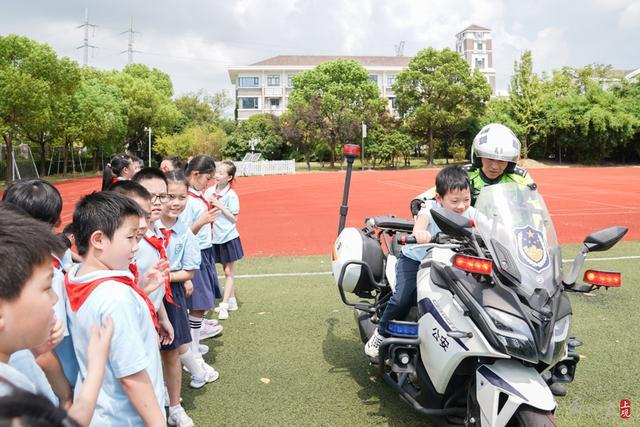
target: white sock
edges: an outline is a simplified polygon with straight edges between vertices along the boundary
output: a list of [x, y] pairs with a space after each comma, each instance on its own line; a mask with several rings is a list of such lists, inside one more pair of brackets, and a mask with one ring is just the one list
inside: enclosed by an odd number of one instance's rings
[[201, 317], [196, 317], [189, 315], [189, 320], [191, 331], [192, 340], [191, 344], [191, 348], [197, 355], [198, 351], [198, 347], [200, 342], [200, 333], [203, 320]]
[[186, 352], [180, 355], [181, 362], [189, 369], [191, 375], [201, 377], [199, 378], [204, 378], [205, 374], [204, 370], [201, 365], [199, 359], [195, 355], [193, 351], [189, 348]]
[[175, 406], [170, 406], [169, 409], [169, 414], [171, 414], [180, 409], [181, 408], [181, 404], [179, 404]]

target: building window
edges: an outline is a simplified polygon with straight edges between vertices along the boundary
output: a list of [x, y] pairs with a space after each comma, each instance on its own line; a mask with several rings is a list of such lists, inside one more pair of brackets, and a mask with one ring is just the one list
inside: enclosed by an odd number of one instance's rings
[[278, 75], [268, 75], [267, 78], [267, 85], [270, 86], [280, 86], [280, 76]]
[[293, 86], [293, 79], [295, 75], [296, 74], [288, 74], [287, 77], [287, 87], [292, 88]]
[[475, 68], [478, 69], [484, 69], [485, 67], [485, 59], [483, 58], [476, 58], [475, 61]]
[[258, 97], [241, 97], [243, 98], [239, 98], [240, 105], [240, 109], [258, 109]]
[[368, 78], [368, 80], [374, 82], [377, 86], [378, 80], [378, 76], [376, 75], [369, 75]]
[[476, 50], [484, 50], [484, 46], [483, 42], [477, 42]]
[[390, 104], [392, 109], [396, 109], [396, 97], [390, 97], [388, 98], [390, 102]]
[[397, 77], [396, 75], [391, 75], [387, 76], [387, 86], [390, 87], [394, 84], [395, 84]]
[[238, 87], [249, 88], [259, 87], [259, 77], [239, 77], [238, 82]]

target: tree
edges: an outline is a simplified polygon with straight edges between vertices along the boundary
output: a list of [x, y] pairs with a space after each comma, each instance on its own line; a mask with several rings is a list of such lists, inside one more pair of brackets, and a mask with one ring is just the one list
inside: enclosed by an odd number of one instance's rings
[[429, 165], [433, 165], [434, 155], [434, 133], [440, 132], [454, 135], [453, 128], [464, 129], [482, 110], [484, 102], [488, 100], [492, 91], [486, 80], [478, 70], [470, 72], [468, 64], [457, 53], [447, 49], [440, 51], [430, 48], [420, 51], [410, 62], [408, 68], [400, 72], [393, 87], [395, 93], [399, 113], [404, 118], [407, 128], [417, 137], [428, 141], [429, 149]]
[[122, 72], [114, 71], [110, 73], [110, 82], [119, 88], [127, 105], [127, 132], [124, 142], [133, 151], [144, 151], [143, 147], [146, 147], [146, 134], [145, 127], [151, 127], [156, 138], [175, 129], [180, 120], [181, 116], [172, 99], [173, 89], [170, 77], [158, 69], [150, 69], [142, 64], [132, 64], [125, 67]]
[[278, 118], [270, 114], [256, 114], [246, 120], [239, 122], [237, 128], [230, 136], [226, 147], [223, 153], [226, 157], [236, 160], [240, 160], [247, 153], [251, 151], [249, 144], [249, 140], [257, 140], [258, 144], [255, 150], [262, 153], [263, 157], [269, 160], [276, 160], [286, 158], [287, 151], [283, 140], [278, 131]]
[[312, 99], [318, 99], [324, 128], [331, 146], [331, 167], [335, 162], [335, 152], [338, 145], [358, 142], [360, 137], [361, 123], [367, 122], [384, 110], [385, 100], [381, 98], [377, 85], [368, 79], [368, 73], [360, 64], [353, 60], [339, 60], [322, 63], [312, 70], [301, 72], [294, 77], [294, 88], [289, 99], [289, 109], [304, 108], [310, 104]]
[[5, 171], [5, 178], [8, 183], [12, 180], [13, 146], [17, 137], [24, 136], [25, 131], [34, 132], [36, 128], [43, 132], [50, 120], [52, 101], [73, 89], [73, 82], [67, 82], [71, 66], [68, 60], [59, 61], [54, 51], [48, 46], [17, 35], [9, 35], [5, 37], [0, 36], [0, 130], [7, 149], [7, 163]]
[[542, 121], [543, 109], [543, 104], [541, 87], [540, 82], [537, 76], [533, 71], [532, 58], [531, 51], [526, 50], [522, 55], [520, 63], [514, 61], [514, 72], [509, 90], [512, 111], [515, 119], [519, 126], [520, 133], [517, 135], [521, 138], [523, 155], [525, 159], [528, 157], [530, 147], [539, 141], [538, 127]]
[[279, 122], [279, 131], [285, 141], [304, 156], [308, 169], [311, 170], [310, 164], [314, 146], [325, 138], [325, 133], [323, 127], [323, 121], [321, 113], [321, 106], [319, 97], [312, 97], [309, 103], [300, 103], [295, 105], [281, 116]]
[[47, 101], [46, 109], [27, 123], [21, 126], [21, 132], [27, 140], [38, 145], [40, 155], [39, 164], [39, 174], [44, 176], [46, 167], [46, 146], [56, 138], [56, 126], [57, 114], [61, 104], [67, 96], [72, 96], [79, 87], [81, 80], [81, 72], [77, 63], [67, 58], [63, 58], [58, 60], [57, 73], [49, 77], [55, 82], [50, 87], [51, 89]]
[[159, 137], [154, 144], [154, 151], [163, 156], [177, 156], [184, 159], [201, 154], [206, 154], [211, 156], [215, 159], [221, 159], [226, 145], [227, 137], [224, 131], [220, 128], [210, 125], [208, 126], [199, 126], [186, 128], [180, 133]]

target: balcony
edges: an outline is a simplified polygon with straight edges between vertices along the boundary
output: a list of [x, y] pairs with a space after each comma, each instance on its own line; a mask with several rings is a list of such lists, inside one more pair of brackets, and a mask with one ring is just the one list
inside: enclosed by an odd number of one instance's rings
[[264, 91], [264, 96], [267, 97], [282, 97], [283, 95], [283, 88], [280, 86], [265, 86]]

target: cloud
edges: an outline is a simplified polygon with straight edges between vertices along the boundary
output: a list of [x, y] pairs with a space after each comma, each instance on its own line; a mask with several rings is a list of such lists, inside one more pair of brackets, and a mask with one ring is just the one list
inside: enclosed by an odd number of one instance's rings
[[619, 20], [619, 25], [621, 29], [628, 30], [640, 29], [640, 1], [636, 1], [631, 3], [624, 9], [620, 15]]

